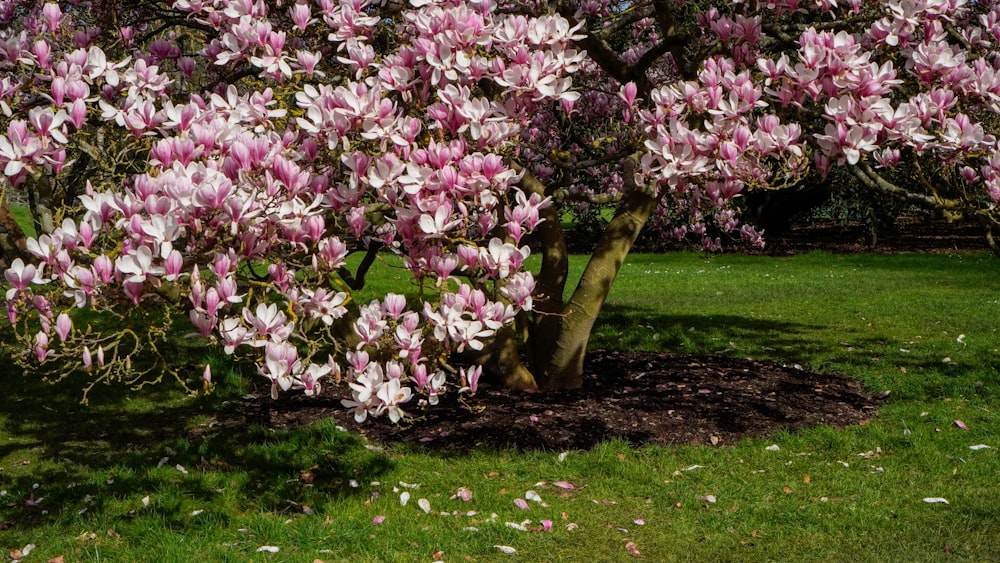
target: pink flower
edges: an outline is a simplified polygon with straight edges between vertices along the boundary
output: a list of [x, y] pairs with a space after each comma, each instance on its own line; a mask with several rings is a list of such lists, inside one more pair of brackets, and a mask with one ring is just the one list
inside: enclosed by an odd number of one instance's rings
[[66, 313], [61, 313], [56, 320], [56, 331], [60, 342], [65, 342], [69, 336], [72, 329], [72, 322]]
[[58, 30], [62, 14], [58, 4], [52, 3], [46, 3], [42, 9], [42, 15], [48, 31], [53, 33]]
[[32, 284], [45, 283], [41, 275], [42, 268], [37, 268], [30, 264], [25, 264], [21, 258], [15, 258], [12, 262], [10, 267], [4, 273], [5, 278], [13, 287], [6, 292], [6, 298], [11, 301], [18, 292], [26, 290]]

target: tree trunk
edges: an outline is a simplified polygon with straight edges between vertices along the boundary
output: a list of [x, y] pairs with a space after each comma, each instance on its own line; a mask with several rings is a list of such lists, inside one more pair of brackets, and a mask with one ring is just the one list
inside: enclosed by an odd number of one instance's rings
[[[530, 369], [521, 362], [516, 329], [508, 327], [498, 331], [482, 361], [487, 371], [500, 377], [505, 386], [519, 389], [535, 388], [547, 390], [580, 388], [583, 378], [583, 363], [591, 331], [621, 267], [641, 230], [658, 204], [658, 197], [651, 186], [640, 186], [635, 183], [634, 162], [630, 157], [623, 162], [626, 194], [597, 245], [571, 298], [565, 304], [562, 297], [568, 273], [568, 252], [557, 209], [552, 206], [543, 211], [545, 220], [535, 232], [543, 247], [542, 266], [536, 281], [536, 300], [522, 351], [527, 358]], [[530, 193], [548, 194], [548, 188], [525, 170], [520, 187]]]
[[[525, 328], [527, 333], [524, 352], [530, 370], [540, 374], [547, 366], [561, 329], [562, 321], [561, 313], [564, 307], [563, 295], [568, 275], [569, 259], [565, 237], [558, 208], [553, 204], [540, 211], [543, 220], [533, 233], [542, 248], [542, 258], [540, 270], [536, 280], [533, 309], [533, 313]], [[517, 167], [524, 174], [520, 183], [521, 188], [529, 194], [537, 194], [544, 197], [549, 195], [550, 190], [529, 172]]]
[[656, 195], [635, 184], [634, 167], [631, 160], [627, 160], [625, 168], [626, 187], [627, 191], [614, 217], [603, 234], [585, 269], [577, 288], [559, 316], [560, 324], [547, 364], [541, 373], [536, 373], [536, 380], [541, 389], [564, 389], [581, 387], [583, 378], [583, 363], [590, 335], [599, 313], [621, 268], [639, 233], [658, 203]]

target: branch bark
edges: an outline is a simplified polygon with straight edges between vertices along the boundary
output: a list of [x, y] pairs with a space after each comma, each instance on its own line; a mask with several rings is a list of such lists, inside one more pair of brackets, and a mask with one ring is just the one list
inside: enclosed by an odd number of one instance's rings
[[625, 160], [623, 168], [626, 190], [622, 203], [601, 238], [572, 296], [562, 311], [560, 330], [545, 371], [537, 378], [540, 388], [557, 389], [577, 388], [582, 385], [583, 363], [591, 331], [616, 277], [642, 228], [658, 204], [658, 196], [647, 186], [639, 186], [635, 180], [635, 158], [631, 157]]
[[887, 180], [865, 162], [861, 161], [849, 168], [856, 177], [867, 186], [872, 189], [939, 213], [948, 221], [960, 220], [965, 216], [958, 201], [941, 198], [926, 194], [914, 193]]

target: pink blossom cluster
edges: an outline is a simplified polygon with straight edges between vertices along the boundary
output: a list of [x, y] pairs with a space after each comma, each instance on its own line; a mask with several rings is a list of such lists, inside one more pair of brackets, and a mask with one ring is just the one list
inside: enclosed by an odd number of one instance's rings
[[[475, 391], [480, 370], [450, 368], [451, 352], [484, 349], [497, 331], [534, 306], [536, 279], [525, 267], [530, 239], [552, 205], [585, 213], [640, 191], [659, 204], [651, 222], [670, 236], [699, 238], [708, 250], [722, 245], [712, 225], [760, 246], [763, 233], [744, 222], [734, 204], [747, 190], [790, 186], [842, 164], [877, 187], [925, 162], [934, 162], [929, 201], [942, 202], [937, 185], [955, 187], [975, 213], [989, 217], [1000, 198], [1000, 144], [994, 130], [1000, 106], [1000, 5], [962, 0], [789, 0], [718, 3], [690, 21], [691, 42], [678, 50], [662, 21], [669, 2], [579, 2], [563, 15], [545, 15], [548, 3], [481, 0], [295, 0], [173, 0], [172, 7], [188, 25], [157, 30], [139, 22], [103, 29], [79, 14], [89, 3], [0, 1], [0, 110], [0, 184], [15, 190], [65, 175], [79, 157], [116, 159], [107, 174], [79, 184], [79, 206], [26, 245], [30, 260], [16, 259], [5, 272], [7, 317], [24, 330], [26, 354], [40, 362], [70, 359], [87, 372], [126, 368], [123, 349], [74, 327], [75, 309], [168, 303], [196, 337], [216, 343], [226, 354], [247, 354], [275, 392], [295, 388], [316, 394], [324, 379], [347, 382], [355, 416], [406, 417], [408, 404], [434, 404], [448, 386]], [[421, 299], [392, 295], [357, 304], [347, 264], [352, 253], [382, 250], [397, 255], [420, 291]], [[101, 150], [116, 143], [127, 148], [113, 158]], [[191, 34], [202, 40], [191, 53]]]
[[[294, 28], [280, 31], [263, 1], [219, 0], [211, 2], [177, 1], [173, 6], [218, 33], [202, 52], [216, 66], [250, 63], [271, 86], [247, 91], [235, 86], [186, 95], [154, 60], [176, 56], [169, 44], [151, 44], [155, 57], [139, 55], [111, 62], [97, 46], [61, 51], [37, 46], [54, 39], [55, 24], [5, 39], [4, 69], [29, 67], [43, 76], [42, 89], [51, 103], [33, 111], [28, 120], [11, 120], [7, 135], [0, 135], [0, 160], [9, 183], [18, 184], [37, 171], [58, 173], [60, 160], [87, 118], [125, 131], [149, 144], [144, 170], [118, 185], [86, 188], [78, 217], [28, 243], [35, 264], [17, 260], [6, 273], [10, 321], [40, 323], [32, 347], [41, 362], [54, 346], [81, 346], [84, 335], [73, 327], [64, 306], [97, 307], [122, 299], [135, 305], [164, 298], [166, 286], [176, 286], [194, 335], [218, 343], [228, 355], [241, 351], [256, 358], [259, 374], [271, 381], [274, 392], [295, 388], [316, 394], [323, 379], [347, 380], [363, 413], [403, 417], [402, 404], [418, 393], [431, 405], [447, 386], [442, 362], [452, 350], [481, 349], [493, 332], [532, 305], [533, 276], [523, 268], [529, 250], [516, 244], [537, 225], [548, 200], [513, 189], [520, 177], [504, 160], [525, 121], [545, 103], [575, 101], [570, 79], [583, 55], [572, 47], [575, 30], [561, 17], [502, 16], [487, 2], [420, 2], [404, 11], [399, 45], [376, 58], [370, 39], [388, 20], [375, 16], [379, 7], [361, 1], [297, 3], [288, 11]], [[352, 323], [356, 345], [333, 338], [330, 328], [346, 315], [352, 298], [345, 284], [336, 282], [348, 254], [378, 244], [400, 255], [416, 280], [433, 279], [437, 295], [409, 311], [400, 295], [360, 306]], [[324, 59], [307, 49], [309, 33], [322, 25], [337, 50]], [[454, 371], [454, 385], [475, 391], [479, 369]], [[473, 95], [482, 80], [492, 81], [500, 96]], [[87, 370], [95, 368], [84, 345], [77, 358]], [[324, 82], [317, 66], [344, 77]], [[11, 83], [5, 73], [5, 89], [19, 92], [30, 85]], [[44, 9], [56, 21], [57, 4]], [[299, 86], [284, 84], [301, 75]]]

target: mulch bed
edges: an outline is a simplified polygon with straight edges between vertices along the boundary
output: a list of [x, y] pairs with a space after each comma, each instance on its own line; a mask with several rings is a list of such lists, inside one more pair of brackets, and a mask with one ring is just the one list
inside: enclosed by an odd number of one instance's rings
[[875, 403], [856, 382], [831, 375], [818, 374], [772, 363], [741, 359], [641, 352], [595, 351], [587, 357], [584, 386], [577, 390], [542, 393], [516, 392], [485, 386], [473, 397], [460, 401], [453, 393], [425, 412], [411, 411], [414, 417], [407, 425], [394, 425], [385, 419], [369, 420], [359, 425], [341, 405], [333, 390], [320, 397], [288, 396], [273, 402], [268, 397], [248, 396], [245, 406], [247, 421], [273, 427], [295, 427], [322, 418], [333, 418], [339, 424], [366, 437], [372, 443], [412, 442], [426, 448], [464, 451], [478, 447], [557, 450], [589, 449], [603, 440], [622, 439], [634, 444], [728, 444], [748, 436], [765, 436], [779, 430], [792, 430], [823, 424], [838, 427], [863, 423], [875, 414]]

